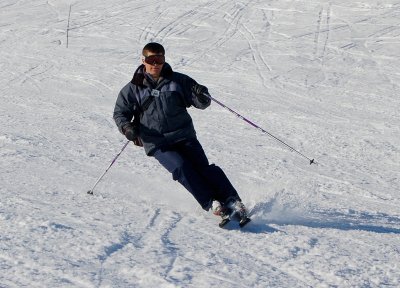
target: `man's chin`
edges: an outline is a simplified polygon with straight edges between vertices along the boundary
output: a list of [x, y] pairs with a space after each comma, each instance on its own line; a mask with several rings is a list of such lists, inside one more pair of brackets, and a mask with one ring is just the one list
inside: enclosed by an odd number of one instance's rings
[[160, 72], [162, 71], [152, 71], [152, 73], [150, 75], [157, 78], [160, 76]]

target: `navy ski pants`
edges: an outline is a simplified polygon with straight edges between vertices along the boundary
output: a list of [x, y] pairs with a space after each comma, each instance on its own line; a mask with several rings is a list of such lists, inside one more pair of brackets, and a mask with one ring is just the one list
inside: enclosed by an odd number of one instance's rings
[[172, 175], [174, 180], [179, 181], [194, 197], [206, 212], [210, 209], [213, 200], [218, 200], [223, 204], [231, 200], [241, 200], [237, 192], [221, 168], [213, 164], [210, 165], [208, 160], [201, 145], [197, 139], [191, 139], [182, 141], [164, 148], [158, 149], [153, 155]]

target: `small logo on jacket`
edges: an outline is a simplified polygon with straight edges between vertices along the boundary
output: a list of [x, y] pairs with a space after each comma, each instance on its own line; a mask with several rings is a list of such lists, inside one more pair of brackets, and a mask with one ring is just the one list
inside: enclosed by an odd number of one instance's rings
[[151, 94], [151, 95], [155, 97], [159, 97], [160, 93], [160, 91], [155, 89], [152, 89]]

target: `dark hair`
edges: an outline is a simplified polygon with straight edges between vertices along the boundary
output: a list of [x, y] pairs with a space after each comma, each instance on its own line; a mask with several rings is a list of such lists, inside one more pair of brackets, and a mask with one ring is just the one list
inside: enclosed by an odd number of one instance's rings
[[155, 42], [151, 42], [147, 44], [143, 47], [142, 54], [144, 57], [147, 51], [148, 52], [160, 54], [165, 55], [165, 51], [164, 47], [160, 44]]

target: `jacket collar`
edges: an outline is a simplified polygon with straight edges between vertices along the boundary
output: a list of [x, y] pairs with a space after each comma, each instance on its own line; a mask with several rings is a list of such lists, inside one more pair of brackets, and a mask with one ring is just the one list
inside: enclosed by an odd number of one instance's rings
[[[147, 80], [145, 76], [144, 66], [142, 63], [136, 70], [131, 81], [132, 84], [139, 86], [149, 86], [147, 85], [146, 84]], [[171, 67], [168, 63], [165, 63], [161, 72], [161, 74], [160, 76], [166, 79], [171, 79], [172, 75], [173, 75], [173, 71]]]

